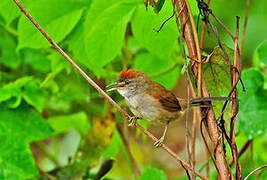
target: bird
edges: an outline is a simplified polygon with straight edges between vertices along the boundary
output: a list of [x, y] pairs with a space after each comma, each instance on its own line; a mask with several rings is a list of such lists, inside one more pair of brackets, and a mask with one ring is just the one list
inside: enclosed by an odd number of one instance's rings
[[[159, 140], [154, 143], [154, 147], [161, 147], [165, 138], [167, 130], [168, 124], [173, 121], [179, 120], [183, 115], [188, 107], [188, 100], [176, 97], [172, 92], [160, 84], [151, 80], [141, 71], [136, 70], [132, 69], [123, 69], [120, 73], [117, 81], [113, 83], [106, 86], [106, 88], [111, 88], [106, 91], [112, 91], [116, 90], [120, 95], [124, 97], [127, 105], [134, 116], [130, 118], [129, 126], [134, 126], [138, 119], [143, 119], [148, 121], [156, 125], [163, 125], [165, 126], [163, 134]], [[209, 107], [210, 105], [203, 104], [203, 98], [190, 99], [190, 103], [189, 106], [205, 106]]]

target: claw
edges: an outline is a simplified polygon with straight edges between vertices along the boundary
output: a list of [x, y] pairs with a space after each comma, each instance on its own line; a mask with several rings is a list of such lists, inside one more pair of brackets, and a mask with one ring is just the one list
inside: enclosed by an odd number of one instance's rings
[[157, 141], [154, 143], [154, 146], [157, 148], [161, 147], [163, 143], [164, 139], [163, 137], [161, 138]]
[[163, 141], [164, 141], [167, 129], [167, 125], [166, 125], [162, 136], [159, 140], [154, 143], [154, 146], [157, 148], [161, 147], [163, 145]]
[[140, 119], [137, 117], [131, 117], [129, 121], [129, 125], [127, 126], [132, 127], [134, 127], [136, 123], [137, 119]]

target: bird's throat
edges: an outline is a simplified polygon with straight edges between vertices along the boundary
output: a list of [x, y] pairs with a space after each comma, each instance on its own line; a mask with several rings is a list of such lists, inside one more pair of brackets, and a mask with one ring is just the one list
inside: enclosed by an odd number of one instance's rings
[[117, 89], [117, 90], [119, 93], [120, 94], [125, 98], [129, 99], [128, 98], [132, 95], [126, 90], [123, 90]]

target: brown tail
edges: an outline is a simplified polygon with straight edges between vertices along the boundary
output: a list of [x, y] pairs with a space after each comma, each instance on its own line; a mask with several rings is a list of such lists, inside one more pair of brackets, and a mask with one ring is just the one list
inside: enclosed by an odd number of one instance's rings
[[226, 97], [203, 97], [201, 98], [192, 98], [190, 104], [190, 106], [197, 107], [212, 107], [211, 102], [215, 100], [222, 101], [235, 101], [238, 99], [233, 99]]

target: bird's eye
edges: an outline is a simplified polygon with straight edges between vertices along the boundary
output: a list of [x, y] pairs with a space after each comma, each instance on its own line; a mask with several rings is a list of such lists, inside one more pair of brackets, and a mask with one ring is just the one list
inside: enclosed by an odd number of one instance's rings
[[130, 83], [130, 81], [129, 80], [125, 80], [125, 83], [126, 85]]

